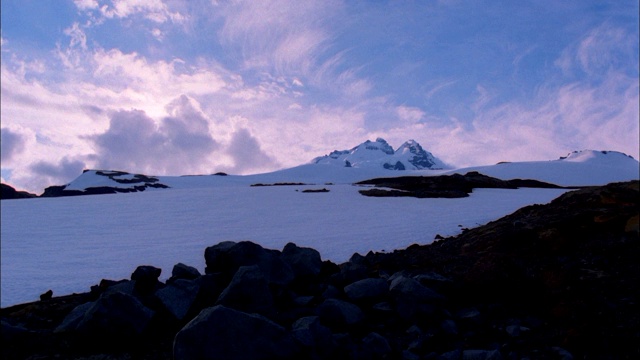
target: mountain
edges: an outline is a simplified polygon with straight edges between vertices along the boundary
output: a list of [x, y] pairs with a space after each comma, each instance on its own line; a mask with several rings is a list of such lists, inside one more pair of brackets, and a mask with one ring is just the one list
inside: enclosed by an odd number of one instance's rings
[[[408, 141], [395, 150], [383, 139], [378, 138], [375, 142], [367, 141], [350, 150], [334, 151], [328, 155], [317, 157], [310, 163], [268, 173], [240, 176], [223, 174], [180, 176], [153, 176], [108, 170], [86, 170], [69, 184], [49, 187], [41, 196], [48, 197], [137, 192], [168, 188], [179, 189], [187, 189], [252, 185], [258, 183], [351, 184], [374, 178], [408, 176], [430, 176], [458, 174], [462, 175], [473, 172], [504, 180], [523, 179], [532, 179], [562, 186], [593, 186], [622, 181], [635, 180], [640, 178], [639, 171], [640, 166], [637, 160], [623, 153], [612, 151], [585, 150], [572, 152], [555, 160], [518, 162], [502, 162], [494, 165], [436, 170], [447, 166], [414, 141]], [[389, 171], [388, 169], [403, 169], [405, 171]]]
[[436, 158], [429, 152], [424, 150], [417, 141], [410, 140], [402, 144], [395, 152], [392, 147], [382, 138], [378, 138], [373, 142], [369, 140], [349, 150], [336, 150], [327, 155], [315, 158], [310, 162], [313, 164], [328, 164], [347, 167], [366, 168], [364, 167], [377, 168], [383, 168], [389, 170], [420, 170], [427, 169], [436, 170], [448, 168], [443, 162]]

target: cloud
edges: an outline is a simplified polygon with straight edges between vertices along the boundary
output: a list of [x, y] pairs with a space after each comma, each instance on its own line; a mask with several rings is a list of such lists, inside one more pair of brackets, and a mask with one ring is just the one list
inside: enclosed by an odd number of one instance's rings
[[587, 74], [592, 80], [600, 80], [610, 71], [617, 71], [631, 64], [638, 64], [638, 31], [630, 31], [624, 28], [605, 23], [592, 29], [578, 41], [564, 49], [560, 57], [554, 63], [562, 70], [565, 75], [574, 76], [581, 74]]
[[79, 10], [84, 11], [90, 11], [98, 9], [101, 15], [106, 18], [126, 18], [138, 15], [157, 23], [163, 23], [169, 21], [176, 23], [184, 22], [186, 16], [177, 11], [171, 11], [167, 5], [161, 0], [117, 0], [103, 1], [104, 5], [100, 5], [97, 0], [74, 0], [74, 3]]
[[272, 169], [279, 165], [276, 160], [264, 152], [256, 138], [245, 128], [241, 128], [234, 133], [226, 151], [233, 159], [234, 165], [225, 171], [231, 172], [237, 174], [253, 173]]
[[193, 100], [183, 95], [167, 106], [172, 116], [164, 117], [158, 124], [142, 110], [120, 110], [111, 114], [109, 128], [103, 133], [87, 137], [96, 145], [98, 151], [95, 155], [95, 161], [98, 167], [109, 169], [125, 169], [129, 171], [166, 175], [178, 175], [200, 170], [210, 164], [213, 153], [220, 145], [213, 138], [209, 132], [208, 121], [204, 116], [193, 104]]
[[79, 176], [85, 168], [85, 164], [82, 160], [76, 159], [75, 160], [65, 157], [64, 156], [57, 164], [43, 161], [39, 161], [32, 164], [29, 167], [33, 175], [37, 177], [42, 177], [45, 179], [39, 179], [40, 182], [59, 184], [65, 184]]
[[99, 6], [97, 0], [74, 0], [74, 3], [79, 10], [90, 10], [97, 9]]
[[274, 0], [276, 1], [252, 1], [225, 3], [220, 9], [224, 24], [220, 32], [221, 42], [231, 50], [236, 52], [243, 58], [243, 64], [246, 69], [266, 70], [279, 75], [285, 74], [297, 77], [310, 75], [321, 63], [320, 58], [326, 54], [336, 36], [335, 32], [341, 25], [337, 19], [342, 7], [340, 3], [335, 1], [311, 1], [297, 2]]
[[4, 163], [8, 162], [14, 159], [15, 156], [25, 151], [27, 141], [27, 137], [23, 134], [14, 131], [8, 128], [1, 128], [1, 161]]

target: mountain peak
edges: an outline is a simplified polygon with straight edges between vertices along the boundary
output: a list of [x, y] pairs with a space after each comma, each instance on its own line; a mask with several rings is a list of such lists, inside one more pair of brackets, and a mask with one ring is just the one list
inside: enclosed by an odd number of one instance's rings
[[375, 141], [367, 140], [359, 145], [349, 150], [336, 150], [327, 155], [313, 159], [311, 163], [318, 164], [329, 164], [350, 167], [382, 168], [394, 170], [442, 169], [446, 167], [443, 162], [437, 159], [430, 153], [424, 150], [416, 140], [409, 140], [404, 143], [395, 151], [388, 143], [385, 139], [378, 137]]

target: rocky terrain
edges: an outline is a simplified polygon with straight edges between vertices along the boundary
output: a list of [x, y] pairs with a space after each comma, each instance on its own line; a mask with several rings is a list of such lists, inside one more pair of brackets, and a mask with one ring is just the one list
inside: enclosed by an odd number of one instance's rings
[[12, 187], [12, 186], [5, 184], [0, 184], [1, 188], [0, 197], [0, 199], [20, 199], [33, 198], [37, 197], [37, 195], [29, 193], [25, 191], [19, 191]]
[[424, 246], [416, 245], [389, 253], [355, 254], [348, 262], [338, 265], [321, 259], [319, 252], [290, 243], [281, 250], [268, 250], [250, 242], [225, 242], [205, 248], [205, 274], [186, 264], [175, 265], [167, 282], [158, 281], [162, 269], [143, 265], [134, 270], [129, 280], [103, 280], [87, 293], [56, 297], [44, 292], [40, 301], [1, 309], [3, 359], [69, 358], [74, 359], [301, 359], [635, 359], [640, 357], [640, 298], [639, 181], [634, 181], [570, 191], [547, 205], [531, 205], [494, 222]]
[[[472, 192], [474, 188], [491, 188], [516, 189], [520, 187], [539, 188], [568, 188], [540, 181], [527, 179], [521, 179], [503, 180], [481, 174], [474, 171], [462, 175], [458, 174], [434, 176], [414, 176], [387, 178], [379, 178], [358, 182], [357, 185], [373, 185], [377, 188], [362, 190], [358, 191], [363, 195], [377, 197], [398, 197], [407, 196], [421, 198], [454, 198], [467, 197]], [[393, 190], [383, 189], [388, 188]]]

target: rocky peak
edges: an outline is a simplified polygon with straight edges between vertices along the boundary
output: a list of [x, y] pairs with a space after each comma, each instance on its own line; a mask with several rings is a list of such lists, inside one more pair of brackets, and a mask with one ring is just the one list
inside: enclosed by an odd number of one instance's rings
[[379, 150], [389, 155], [393, 155], [394, 151], [392, 147], [382, 138], [378, 137], [375, 142], [368, 140], [363, 143], [355, 148], [353, 149], [355, 150], [359, 149], [363, 147], [367, 150], [372, 150], [376, 151]]
[[[408, 158], [409, 162], [418, 169], [426, 169], [424, 168], [433, 169], [435, 165], [437, 165], [437, 161], [431, 153], [424, 150], [419, 143], [414, 140], [408, 140], [400, 146], [396, 152], [400, 154], [410, 153], [414, 155]], [[441, 168], [442, 166], [436, 166], [436, 168]]]

